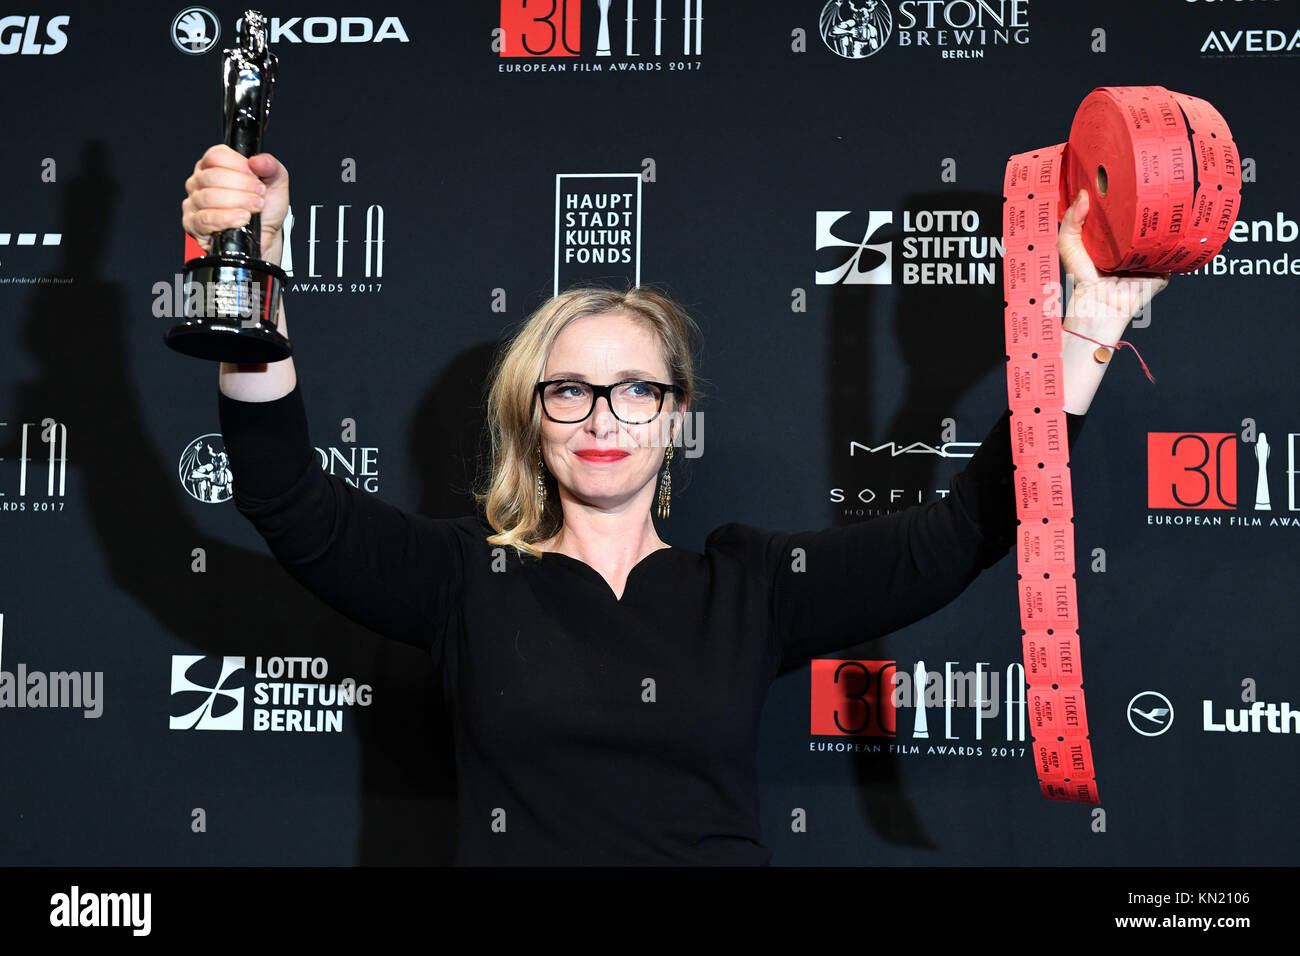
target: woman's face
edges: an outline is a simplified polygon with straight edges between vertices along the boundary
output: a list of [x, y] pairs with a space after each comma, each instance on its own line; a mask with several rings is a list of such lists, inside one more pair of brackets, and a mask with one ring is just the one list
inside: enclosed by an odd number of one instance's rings
[[[626, 424], [615, 417], [604, 397], [598, 398], [590, 415], [580, 423], [557, 423], [542, 415], [542, 446], [546, 468], [557, 480], [562, 500], [607, 510], [629, 507], [648, 511], [655, 492], [655, 481], [665, 456], [665, 447], [676, 396], [670, 393], [665, 397], [660, 417], [646, 424]], [[584, 316], [570, 322], [560, 333], [550, 351], [543, 380], [572, 379], [605, 386], [631, 378], [664, 383], [671, 381], [661, 342], [649, 324], [624, 312]], [[615, 456], [595, 457], [593, 452], [614, 451]]]

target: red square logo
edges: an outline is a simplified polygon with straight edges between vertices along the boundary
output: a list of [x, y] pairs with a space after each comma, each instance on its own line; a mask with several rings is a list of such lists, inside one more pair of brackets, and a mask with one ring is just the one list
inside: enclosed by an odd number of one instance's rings
[[1237, 437], [1235, 433], [1148, 433], [1148, 507], [1166, 509], [1234, 509], [1237, 505]]
[[580, 49], [581, 0], [501, 0], [500, 24], [502, 32], [500, 46], [500, 57], [557, 57], [578, 56]]
[[811, 664], [811, 709], [810, 734], [817, 735], [881, 736], [891, 737], [895, 735], [895, 708], [892, 695], [897, 662], [812, 659]]

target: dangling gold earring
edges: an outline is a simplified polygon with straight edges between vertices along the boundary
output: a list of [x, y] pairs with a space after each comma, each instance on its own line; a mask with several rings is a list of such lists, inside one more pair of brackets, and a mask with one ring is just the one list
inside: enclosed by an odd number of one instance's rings
[[541, 444], [539, 443], [537, 447], [537, 460], [536, 458], [537, 469], [535, 489], [535, 494], [536, 504], [539, 511], [544, 509], [545, 502], [547, 498], [547, 492], [544, 479], [544, 465]]
[[660, 519], [668, 519], [670, 511], [671, 483], [670, 466], [673, 456], [673, 443], [670, 437], [665, 456], [665, 466], [661, 478], [658, 496], [658, 507], [657, 514]]

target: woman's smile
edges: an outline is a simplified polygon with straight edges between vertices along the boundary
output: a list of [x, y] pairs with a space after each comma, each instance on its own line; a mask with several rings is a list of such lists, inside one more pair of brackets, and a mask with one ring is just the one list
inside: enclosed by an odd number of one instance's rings
[[587, 449], [574, 452], [580, 459], [594, 464], [615, 462], [628, 457], [628, 452], [615, 449]]

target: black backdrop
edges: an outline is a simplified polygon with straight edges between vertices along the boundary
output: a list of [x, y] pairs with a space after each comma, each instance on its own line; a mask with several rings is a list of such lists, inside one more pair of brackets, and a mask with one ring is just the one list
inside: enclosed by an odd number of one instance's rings
[[[519, 0], [361, 6], [323, 1], [273, 10], [281, 75], [266, 144], [292, 171], [294, 282], [286, 303], [314, 439], [326, 464], [397, 505], [444, 517], [467, 513], [485, 370], [495, 343], [562, 281], [637, 275], [683, 300], [705, 329], [705, 432], [660, 534], [689, 549], [728, 519], [789, 530], [836, 526], [938, 494], [1003, 407], [999, 187], [1008, 154], [1064, 140], [1075, 106], [1096, 85], [1157, 84], [1210, 99], [1229, 121], [1244, 161], [1243, 223], [1208, 274], [1178, 277], [1131, 334], [1159, 379], [1150, 386], [1128, 353], [1116, 359], [1074, 456], [1085, 680], [1102, 807], [1044, 801], [1020, 735], [1006, 726], [1006, 682], [1021, 654], [1010, 557], [940, 614], [845, 658], [999, 675], [1002, 710], [977, 725], [973, 709], [930, 701], [928, 740], [916, 737], [914, 707], [899, 708], [895, 736], [811, 733], [827, 719], [806, 667], [780, 677], [769, 698], [759, 744], [764, 836], [779, 864], [1290, 864], [1300, 844], [1292, 814], [1300, 723], [1268, 718], [1295, 697], [1296, 395], [1293, 261], [1300, 207], [1290, 167], [1300, 17], [1293, 2], [877, 2], [880, 49], [857, 58], [834, 52], [818, 30], [825, 2], [664, 1], [656, 56], [655, 0], [609, 3], [610, 56], [598, 52], [599, 2], [570, 0], [573, 56], [508, 56]], [[211, 3], [222, 33], [208, 53], [181, 49], [181, 4], [32, 4], [0, 20], [0, 83], [5, 111], [0, 194], [0, 669], [0, 863], [30, 865], [445, 863], [453, 856], [454, 771], [430, 662], [341, 619], [292, 583], [228, 500], [220, 483], [191, 477], [218, 460], [215, 369], [165, 349], [182, 259], [179, 206], [194, 160], [218, 137], [219, 61], [242, 6]], [[557, 203], [568, 193], [635, 195], [634, 234], [614, 266], [576, 262], [592, 251], [557, 225]], [[314, 732], [261, 730], [257, 666], [317, 669], [296, 684], [357, 683], [354, 705], [297, 708]], [[1170, 456], [1181, 434], [1226, 437], [1204, 507], [1162, 506], [1147, 494], [1177, 482], [1184, 500], [1197, 500], [1197, 461]], [[1259, 432], [1268, 435], [1267, 508], [1257, 507]], [[959, 284], [923, 284], [922, 262], [949, 264]], [[1263, 719], [1243, 732], [1216, 730], [1257, 701]], [[973, 240], [926, 251], [914, 240], [938, 235]], [[542, 22], [525, 37], [539, 51], [549, 42]], [[234, 717], [203, 709], [239, 700]], [[856, 256], [850, 281], [832, 275]]]

